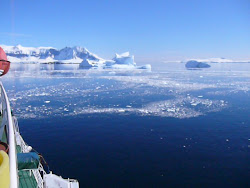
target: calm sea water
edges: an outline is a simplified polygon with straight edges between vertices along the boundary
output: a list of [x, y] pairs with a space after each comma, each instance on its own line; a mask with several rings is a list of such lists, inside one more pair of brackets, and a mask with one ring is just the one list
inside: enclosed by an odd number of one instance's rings
[[152, 72], [125, 70], [79, 70], [77, 65], [12, 65], [11, 71], [2, 81], [8, 93], [14, 112], [18, 118], [21, 133], [25, 141], [38, 151], [43, 154], [53, 172], [64, 177], [75, 178], [79, 180], [81, 187], [245, 187], [249, 186], [250, 156], [250, 64], [212, 64], [212, 68], [201, 70], [186, 70], [184, 64], [166, 63], [153, 68]]

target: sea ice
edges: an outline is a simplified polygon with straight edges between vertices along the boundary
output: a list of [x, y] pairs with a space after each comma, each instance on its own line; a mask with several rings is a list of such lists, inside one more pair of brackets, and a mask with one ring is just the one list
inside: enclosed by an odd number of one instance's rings
[[[131, 113], [143, 116], [158, 116], [165, 117], [186, 118], [195, 117], [206, 114], [210, 112], [221, 110], [229, 105], [226, 100], [217, 100], [213, 97], [210, 99], [205, 97], [218, 95], [222, 96], [239, 92], [250, 92], [249, 79], [244, 79], [250, 77], [247, 73], [241, 74], [237, 72], [237, 77], [227, 73], [223, 73], [224, 78], [221, 80], [221, 72], [210, 72], [211, 68], [208, 72], [204, 71], [197, 71], [191, 72], [186, 70], [173, 73], [170, 71], [163, 74], [155, 73], [139, 74], [135, 73], [128, 75], [122, 73], [125, 71], [116, 70], [115, 74], [109, 75], [107, 71], [104, 75], [95, 73], [93, 77], [89, 72], [87, 76], [70, 77], [79, 80], [78, 82], [70, 81], [65, 82], [65, 77], [58, 77], [56, 82], [61, 84], [52, 83], [43, 87], [41, 84], [26, 85], [24, 90], [16, 91], [12, 89], [8, 91], [11, 103], [15, 103], [16, 114], [22, 118], [35, 117], [39, 118], [46, 117], [50, 114], [57, 116], [74, 116], [78, 114], [105, 113], [117, 113], [126, 115]], [[60, 104], [60, 106], [49, 108], [44, 105], [45, 101], [56, 101], [55, 104]], [[117, 102], [117, 100], [125, 101], [132, 98], [135, 98], [126, 104]], [[206, 78], [206, 82], [202, 79], [198, 79], [201, 73]], [[233, 85], [229, 80], [235, 80]], [[25, 108], [32, 103], [32, 107]], [[29, 111], [28, 115], [24, 112], [27, 110]], [[220, 76], [220, 80], [214, 78]], [[69, 101], [73, 105], [68, 105]], [[152, 96], [154, 100], [150, 100]], [[18, 98], [18, 102], [14, 101]], [[45, 77], [41, 76], [42, 80]], [[107, 100], [110, 103], [107, 105]], [[48, 77], [49, 79], [54, 77]], [[158, 101], [160, 99], [163, 101]]]

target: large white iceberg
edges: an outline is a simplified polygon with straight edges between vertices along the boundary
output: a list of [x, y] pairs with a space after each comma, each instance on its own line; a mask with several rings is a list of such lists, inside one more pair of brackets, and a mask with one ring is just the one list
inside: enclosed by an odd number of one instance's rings
[[131, 65], [136, 66], [136, 63], [134, 61], [134, 56], [130, 56], [129, 52], [124, 52], [126, 53], [123, 53], [119, 55], [120, 54], [115, 54], [115, 57], [113, 59], [115, 62], [115, 64], [127, 65]]
[[147, 64], [148, 65], [138, 66], [137, 66], [134, 60], [134, 55], [130, 56], [129, 52], [124, 52], [126, 53], [119, 54], [115, 54], [115, 57], [111, 60], [95, 60], [91, 61], [87, 59], [83, 60], [79, 67], [82, 68], [101, 68], [108, 69], [106, 68], [117, 69], [144, 69], [151, 70], [151, 65]]

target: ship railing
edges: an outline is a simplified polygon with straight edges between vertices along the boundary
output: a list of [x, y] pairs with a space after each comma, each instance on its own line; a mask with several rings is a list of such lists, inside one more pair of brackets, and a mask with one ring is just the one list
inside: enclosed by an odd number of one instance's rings
[[33, 169], [32, 172], [35, 178], [37, 183], [37, 187], [39, 188], [43, 188], [44, 186], [44, 181], [42, 177], [44, 177], [44, 176], [46, 173], [41, 163], [39, 163], [39, 165], [38, 169]]
[[[33, 174], [37, 183], [37, 187], [39, 188], [43, 188], [44, 186], [44, 182], [43, 178], [46, 173], [44, 169], [42, 164], [40, 162], [38, 168], [39, 169], [32, 169], [31, 171]], [[20, 144], [22, 153], [26, 153], [29, 152], [28, 146], [29, 147], [25, 142], [19, 132], [19, 127], [17, 119], [14, 115], [13, 117], [13, 122], [15, 126], [16, 136], [19, 143]]]
[[[39, 188], [43, 188], [44, 186], [44, 182], [42, 176], [43, 178], [46, 173], [41, 163], [39, 163], [38, 169], [33, 169], [31, 170], [37, 183], [37, 187]], [[24, 153], [28, 152], [28, 146], [24, 141], [21, 135], [19, 133], [19, 138], [21, 142], [21, 151]]]
[[15, 129], [16, 132], [19, 132], [19, 127], [17, 119], [15, 116], [12, 116], [13, 122]]
[[22, 153], [26, 153], [30, 151], [29, 150], [28, 146], [23, 139], [21, 135], [20, 135], [18, 122], [16, 117], [14, 116], [12, 116], [13, 121], [15, 129], [15, 132], [17, 145], [20, 145]]
[[9, 150], [8, 154], [9, 154], [10, 175], [10, 188], [18, 188], [18, 184], [17, 165], [16, 146], [15, 135], [15, 131], [14, 129], [12, 117], [11, 110], [8, 98], [5, 90], [1, 82], [0, 83], [0, 95], [1, 101], [0, 99], [1, 104], [0, 105], [0, 109], [2, 113], [2, 120], [1, 127], [6, 127], [7, 131]]

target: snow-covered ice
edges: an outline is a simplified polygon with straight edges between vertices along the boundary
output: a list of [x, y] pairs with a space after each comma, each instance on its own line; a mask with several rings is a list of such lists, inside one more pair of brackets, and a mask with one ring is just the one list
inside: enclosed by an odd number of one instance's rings
[[1, 45], [8, 57], [8, 60], [14, 63], [47, 63], [51, 62], [66, 63], [75, 63], [79, 64], [80, 63], [85, 59], [93, 60], [98, 61], [103, 61], [103, 59], [94, 54], [90, 52], [85, 48], [81, 47], [66, 47], [62, 49], [59, 50], [55, 48], [51, 47], [24, 47], [20, 45], [15, 46], [11, 46]]

